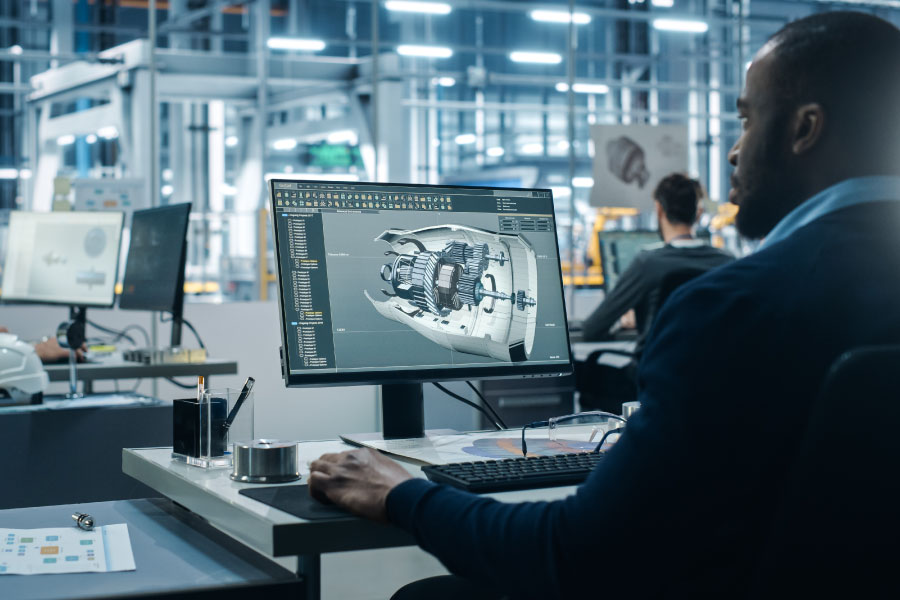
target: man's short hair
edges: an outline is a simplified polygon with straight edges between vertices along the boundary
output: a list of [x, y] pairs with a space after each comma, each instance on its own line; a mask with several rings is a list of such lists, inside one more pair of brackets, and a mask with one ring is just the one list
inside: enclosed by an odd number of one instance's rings
[[674, 173], [663, 178], [656, 187], [653, 193], [653, 198], [660, 203], [666, 216], [670, 223], [677, 224], [693, 225], [697, 218], [697, 209], [698, 203], [704, 195], [702, 187], [698, 180], [693, 179], [682, 173]]
[[848, 126], [865, 135], [880, 137], [886, 128], [894, 129], [900, 122], [894, 117], [900, 98], [900, 29], [889, 22], [872, 15], [853, 11], [831, 11], [812, 15], [787, 24], [772, 36], [771, 42], [775, 44], [775, 85], [787, 111], [803, 103], [819, 102], [840, 125]]

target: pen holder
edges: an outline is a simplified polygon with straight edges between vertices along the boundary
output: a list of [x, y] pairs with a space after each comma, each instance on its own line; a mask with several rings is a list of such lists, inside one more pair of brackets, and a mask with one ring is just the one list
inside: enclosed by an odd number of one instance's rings
[[207, 390], [200, 398], [176, 399], [173, 403], [173, 459], [204, 468], [230, 466], [232, 462], [230, 444], [235, 440], [253, 439], [253, 408], [252, 391], [242, 405], [231, 426], [226, 426], [227, 418], [237, 401], [241, 390], [231, 388]]
[[[227, 427], [225, 441], [229, 455], [234, 443], [249, 441], [255, 439], [254, 422], [254, 394], [251, 390], [238, 411], [230, 427]], [[240, 395], [241, 390], [237, 388], [210, 389], [207, 394], [213, 402], [226, 402], [228, 414], [231, 414]]]

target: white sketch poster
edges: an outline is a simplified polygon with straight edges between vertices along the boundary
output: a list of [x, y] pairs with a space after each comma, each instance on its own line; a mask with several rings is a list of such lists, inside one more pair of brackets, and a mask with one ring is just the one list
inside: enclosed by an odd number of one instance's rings
[[652, 210], [652, 192], [661, 179], [674, 172], [686, 172], [688, 167], [688, 138], [686, 125], [639, 125], [592, 125], [591, 132], [594, 148], [593, 178], [594, 182], [590, 200], [591, 206], [607, 206], [636, 208], [642, 211]]

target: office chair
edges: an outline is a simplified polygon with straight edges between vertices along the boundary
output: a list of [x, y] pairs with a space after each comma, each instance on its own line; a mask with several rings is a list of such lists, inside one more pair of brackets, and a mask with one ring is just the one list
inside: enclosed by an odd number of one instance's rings
[[900, 363], [900, 345], [857, 348], [839, 357], [828, 372], [820, 397], [813, 409], [776, 515], [762, 551], [750, 597], [814, 597], [817, 592], [832, 598], [845, 593], [857, 597], [900, 597], [900, 577], [895, 573], [900, 560], [900, 399], [897, 392], [896, 373]]
[[[610, 349], [598, 350], [590, 354], [583, 364], [575, 364], [576, 388], [580, 394], [580, 409], [597, 409], [621, 414], [621, 403], [637, 399], [637, 365], [643, 350], [643, 343], [656, 315], [673, 292], [684, 284], [704, 273], [707, 269], [689, 267], [673, 271], [665, 276], [657, 288], [650, 295], [649, 305], [640, 325], [640, 332], [633, 351], [615, 350]], [[601, 358], [605, 353], [628, 357], [630, 361], [622, 367], [609, 366], [601, 362]]]
[[638, 348], [636, 348], [636, 354], [639, 356], [642, 350], [643, 342], [656, 316], [670, 296], [681, 286], [685, 284], [708, 271], [710, 269], [693, 267], [687, 267], [673, 271], [665, 276], [656, 290], [651, 296], [647, 312], [639, 340]]

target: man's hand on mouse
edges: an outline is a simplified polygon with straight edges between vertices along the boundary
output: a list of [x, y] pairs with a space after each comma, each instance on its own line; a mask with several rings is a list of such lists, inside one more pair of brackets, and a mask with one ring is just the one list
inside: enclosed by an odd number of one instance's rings
[[[68, 358], [69, 354], [69, 350], [60, 346], [56, 337], [50, 337], [34, 344], [35, 349], [40, 359], [44, 362], [52, 362]], [[82, 347], [76, 350], [76, 357], [79, 362], [83, 361], [84, 352], [87, 348], [83, 343]]]
[[410, 473], [399, 464], [376, 451], [366, 448], [362, 448], [336, 454], [326, 454], [310, 464], [309, 488], [311, 495], [320, 500], [329, 501], [356, 514], [376, 521], [387, 522], [386, 499], [390, 491], [399, 484], [411, 478]]

